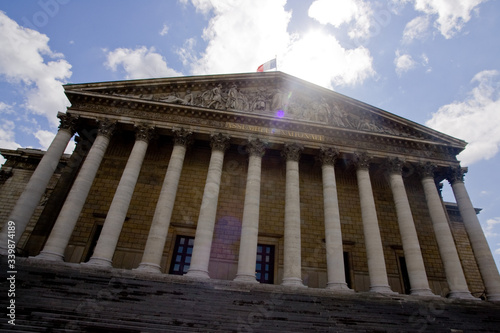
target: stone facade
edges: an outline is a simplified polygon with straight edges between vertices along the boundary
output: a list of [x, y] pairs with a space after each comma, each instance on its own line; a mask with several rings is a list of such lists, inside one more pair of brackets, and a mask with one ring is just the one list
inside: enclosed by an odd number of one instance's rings
[[[250, 237], [255, 227], [243, 230], [244, 212], [258, 216], [257, 243], [274, 247], [272, 283], [320, 288], [417, 294], [426, 292], [409, 285], [408, 273], [416, 269], [415, 262], [408, 262], [409, 255], [423, 262], [418, 282], [434, 294], [455, 297], [498, 297], [494, 275], [487, 291], [464, 223], [456, 206], [440, 203], [445, 221], [437, 221], [436, 208], [429, 208], [429, 188], [424, 189], [423, 173], [418, 170], [423, 163], [433, 164], [431, 177], [436, 182], [447, 179], [451, 169], [459, 167], [456, 156], [465, 146], [464, 142], [357, 101], [278, 72], [127, 81], [64, 86], [72, 105], [66, 115], [77, 118], [76, 130], [89, 147], [102, 141], [105, 151], [93, 176], [85, 162], [96, 160], [96, 151], [88, 148], [64, 179], [67, 200], [75, 204], [83, 198], [81, 211], [73, 213], [71, 224], [55, 213], [34, 236], [32, 232], [40, 216], [40, 208], [36, 210], [17, 243], [18, 251], [47, 260], [62, 258], [68, 262], [107, 265], [106, 253], [112, 253], [108, 263], [116, 268], [158, 270], [168, 275], [175, 256], [177, 235], [194, 237], [193, 263], [187, 275], [226, 280], [236, 279], [243, 253], [255, 240], [243, 244], [242, 237]], [[38, 162], [14, 167], [14, 151], [1, 150], [7, 161], [1, 174], [12, 174], [1, 185], [2, 203], [0, 217], [6, 222]], [[457, 264], [462, 269], [466, 285], [450, 285], [452, 268], [444, 268], [442, 254], [456, 244]], [[247, 192], [250, 158], [256, 153], [246, 147], [257, 138], [265, 148], [253, 162], [252, 176], [260, 176], [259, 200]], [[394, 184], [390, 179], [402, 180], [409, 209], [393, 196]], [[324, 200], [325, 172], [333, 172], [332, 187], [338, 200]], [[78, 194], [72, 183], [92, 181], [88, 194]], [[117, 192], [132, 183], [131, 198], [126, 202]], [[435, 236], [444, 224], [455, 242]], [[390, 178], [387, 162], [396, 157], [400, 163]], [[142, 162], [130, 157], [139, 145], [145, 150]], [[157, 203], [163, 191], [170, 209], [160, 210]], [[167, 228], [165, 236], [151, 235], [153, 220], [157, 228]], [[48, 188], [54, 188], [62, 172], [59, 168], [52, 176]], [[113, 123], [113, 128], [104, 134], [96, 131], [104, 122]], [[417, 238], [403, 241], [403, 235], [410, 235], [407, 225], [414, 226]], [[333, 149], [334, 159], [319, 156], [323, 149]], [[140, 138], [136, 132], [140, 126], [147, 128], [148, 136]], [[367, 198], [360, 196], [361, 188], [367, 190], [366, 177], [371, 188]], [[340, 221], [325, 218], [325, 212], [334, 212]], [[111, 249], [102, 239], [118, 238]], [[168, 168], [174, 156], [180, 172]], [[162, 259], [158, 261], [144, 252], [146, 247]], [[288, 150], [291, 144], [300, 147], [300, 153]], [[374, 203], [375, 211], [367, 210], [366, 203]], [[188, 133], [179, 142], [179, 129]], [[370, 157], [360, 164], [359, 153]], [[369, 225], [379, 232], [365, 233]], [[375, 248], [382, 249], [378, 258], [374, 258]], [[124, 219], [117, 217], [116, 211], [123, 213]], [[298, 198], [297, 203], [291, 204], [291, 198]], [[92, 251], [100, 246], [98, 256]], [[200, 257], [209, 254], [208, 262]], [[409, 278], [415, 285], [415, 275]]]

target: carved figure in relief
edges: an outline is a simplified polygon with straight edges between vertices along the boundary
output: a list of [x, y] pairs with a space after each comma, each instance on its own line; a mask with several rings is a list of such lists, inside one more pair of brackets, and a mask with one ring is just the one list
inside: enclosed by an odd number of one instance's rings
[[187, 105], [194, 105], [194, 96], [191, 90], [189, 89], [187, 89], [186, 94], [184, 98], [184, 100], [182, 104]]
[[344, 116], [343, 112], [339, 109], [338, 105], [334, 104], [332, 108], [331, 109], [329, 123], [332, 125], [340, 127], [346, 127], [342, 119]]
[[235, 84], [232, 84], [230, 90], [229, 88], [226, 104], [226, 108], [231, 109], [236, 109], [237, 107], [238, 92]]
[[259, 88], [255, 97], [251, 105], [251, 111], [265, 111], [266, 109], [266, 90], [263, 88]]
[[223, 109], [224, 105], [222, 97], [222, 85], [220, 84], [218, 85], [212, 89], [207, 91], [202, 94], [202, 106], [210, 108], [219, 109]]
[[321, 98], [321, 103], [318, 104], [317, 108], [316, 117], [316, 121], [319, 122], [324, 123], [328, 123], [330, 111], [330, 107], [324, 97]]
[[280, 89], [277, 89], [277, 91], [273, 96], [272, 100], [271, 107], [273, 111], [282, 110], [284, 111], [285, 101], [285, 97], [283, 93]]
[[159, 99], [159, 101], [169, 103], [174, 103], [186, 105], [193, 105], [194, 100], [193, 95], [190, 89], [188, 89], [184, 98], [180, 98], [177, 93], [167, 96], [164, 98]]

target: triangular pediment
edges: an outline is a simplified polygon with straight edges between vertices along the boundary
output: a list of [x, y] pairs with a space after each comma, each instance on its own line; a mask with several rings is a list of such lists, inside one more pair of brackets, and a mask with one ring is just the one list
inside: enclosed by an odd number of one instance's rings
[[87, 95], [93, 98], [110, 98], [137, 103], [153, 104], [157, 107], [163, 105], [173, 106], [177, 109], [193, 109], [237, 115], [242, 119], [260, 118], [326, 128], [346, 132], [352, 132], [386, 138], [410, 140], [432, 143], [452, 147], [457, 153], [465, 147], [465, 142], [375, 107], [305, 81], [281, 72], [230, 74], [120, 81], [65, 85], [65, 91], [73, 105], [76, 100], [75, 96]]

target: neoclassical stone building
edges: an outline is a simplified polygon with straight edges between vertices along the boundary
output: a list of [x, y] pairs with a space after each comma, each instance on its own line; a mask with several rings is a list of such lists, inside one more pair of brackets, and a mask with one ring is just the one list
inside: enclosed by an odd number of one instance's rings
[[[71, 103], [66, 113], [60, 113], [61, 127], [47, 152], [1, 150], [7, 160], [1, 175], [2, 222], [15, 221], [17, 253], [40, 260], [52, 260], [145, 271], [151, 274], [183, 274], [188, 278], [235, 280], [244, 283], [268, 283], [299, 287], [306, 286], [347, 292], [362, 291], [432, 295], [471, 299], [479, 296], [495, 301], [500, 301], [500, 276], [464, 184], [464, 172], [456, 157], [465, 147], [465, 142], [358, 101], [279, 72], [200, 76], [64, 85], [65, 92]], [[443, 203], [438, 185], [445, 180], [450, 182], [457, 204]], [[71, 156], [63, 156], [63, 151], [76, 132], [78, 137], [77, 147]], [[0, 247], [7, 252], [8, 229], [2, 228]]]

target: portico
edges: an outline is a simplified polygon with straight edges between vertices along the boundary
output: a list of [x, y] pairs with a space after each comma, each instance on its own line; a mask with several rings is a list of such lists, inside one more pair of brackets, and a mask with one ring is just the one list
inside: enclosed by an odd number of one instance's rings
[[[442, 201], [436, 190], [437, 175], [448, 174], [452, 185], [489, 299], [498, 300], [500, 293], [499, 271], [489, 268], [492, 262], [472, 204], [466, 193], [463, 177], [451, 176], [461, 167], [455, 156], [465, 147], [463, 142], [362, 103], [300, 81], [281, 73], [266, 73], [259, 78], [249, 74], [193, 78], [180, 82], [170, 79], [118, 84], [114, 83], [65, 86], [72, 105], [65, 116], [78, 120], [74, 128], [99, 131], [75, 179], [52, 230], [47, 230], [47, 240], [37, 259], [82, 262], [90, 258], [86, 265], [137, 269], [156, 274], [186, 273], [186, 278], [234, 280], [243, 283], [270, 282], [293, 287], [323, 287], [335, 292], [368, 291], [391, 294], [403, 291], [407, 276], [412, 296], [445, 296], [448, 287], [449, 297], [473, 299], [462, 266]], [[39, 165], [30, 182], [42, 188], [54, 171], [44, 166], [57, 164], [64, 149], [59, 147], [71, 137], [72, 131], [54, 139], [54, 148]], [[233, 109], [215, 102], [210, 87], [221, 84], [223, 98], [226, 87], [240, 86]], [[34, 213], [27, 211], [24, 217], [12, 217], [24, 231]], [[287, 103], [273, 86], [286, 84], [291, 92]], [[27, 200], [21, 195], [13, 211], [23, 211]], [[421, 171], [410, 174], [403, 172], [408, 169]], [[192, 97], [182, 99], [188, 89]], [[173, 102], [167, 96], [181, 96]]]

